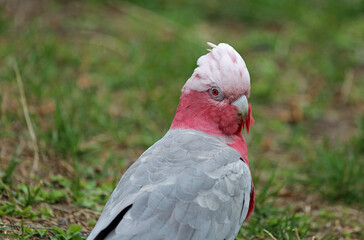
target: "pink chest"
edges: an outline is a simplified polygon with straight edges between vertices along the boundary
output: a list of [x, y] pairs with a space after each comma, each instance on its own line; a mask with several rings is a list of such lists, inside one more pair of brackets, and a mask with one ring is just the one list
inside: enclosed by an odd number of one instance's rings
[[[237, 135], [236, 135], [233, 143], [229, 144], [228, 145], [238, 151], [242, 157], [244, 161], [248, 166], [249, 168], [249, 164], [247, 152], [247, 145], [241, 133]], [[248, 213], [246, 219], [248, 219], [254, 208], [255, 202], [255, 193], [254, 188], [253, 181], [251, 182], [252, 186], [251, 198], [250, 200]]]

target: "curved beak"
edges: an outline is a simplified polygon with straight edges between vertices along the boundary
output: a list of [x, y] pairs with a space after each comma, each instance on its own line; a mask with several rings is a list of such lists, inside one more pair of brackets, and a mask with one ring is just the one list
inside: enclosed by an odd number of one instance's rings
[[249, 112], [249, 108], [248, 101], [245, 95], [242, 95], [242, 96], [233, 102], [231, 104], [237, 107], [238, 111], [238, 115], [240, 119], [241, 119], [245, 122], [248, 116]]

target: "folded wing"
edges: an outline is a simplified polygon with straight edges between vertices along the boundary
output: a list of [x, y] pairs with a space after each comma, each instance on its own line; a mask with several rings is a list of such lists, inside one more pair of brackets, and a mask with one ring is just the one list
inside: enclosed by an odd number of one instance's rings
[[251, 175], [248, 167], [240, 158], [240, 154], [214, 136], [210, 136], [199, 131], [176, 129], [168, 132], [164, 137], [145, 152], [126, 172], [115, 189], [94, 229], [88, 239], [137, 239], [234, 239], [247, 215], [250, 200], [251, 184]]

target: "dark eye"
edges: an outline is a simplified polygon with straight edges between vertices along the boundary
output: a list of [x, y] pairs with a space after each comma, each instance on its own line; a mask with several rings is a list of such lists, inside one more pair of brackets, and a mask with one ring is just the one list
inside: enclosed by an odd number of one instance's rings
[[213, 87], [209, 89], [209, 93], [212, 98], [217, 101], [222, 101], [225, 97], [224, 93], [223, 93], [219, 87]]

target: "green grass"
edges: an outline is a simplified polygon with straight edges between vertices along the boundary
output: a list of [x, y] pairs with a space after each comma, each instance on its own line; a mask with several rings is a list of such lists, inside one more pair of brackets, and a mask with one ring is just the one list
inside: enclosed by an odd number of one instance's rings
[[360, 204], [364, 208], [364, 181], [363, 177], [364, 169], [364, 155], [362, 149], [363, 147], [362, 142], [364, 130], [363, 125], [361, 127], [359, 136], [349, 143], [335, 143], [330, 145], [327, 141], [324, 141], [322, 146], [316, 147], [313, 155], [309, 157], [306, 166], [308, 184], [312, 186], [329, 200], [334, 201], [343, 201], [349, 204]]
[[62, 240], [85, 240], [86, 238], [81, 234], [82, 227], [76, 224], [72, 225], [65, 231], [57, 227], [53, 227], [48, 229], [46, 228], [42, 228], [38, 229], [34, 228], [26, 227], [22, 224], [20, 227], [20, 233], [16, 232], [12, 228], [8, 227], [0, 227], [0, 231], [6, 231], [11, 233], [1, 234], [0, 232], [0, 237], [15, 238], [19, 240], [36, 239], [41, 239]]
[[[93, 1], [83, 2], [61, 1], [42, 3], [35, 1], [16, 11], [9, 5], [0, 5], [0, 155], [5, 161], [0, 161], [0, 217], [50, 220], [56, 218], [53, 208], [56, 204], [100, 211], [125, 169], [147, 148], [164, 135], [171, 123], [179, 100], [180, 90], [195, 68], [198, 57], [206, 53], [206, 42], [228, 42], [244, 57], [250, 73], [252, 87], [250, 101], [256, 123], [247, 139], [252, 172], [256, 188], [257, 204], [251, 219], [244, 224], [237, 239], [270, 239], [268, 232], [278, 239], [308, 239], [320, 235], [323, 239], [338, 238], [361, 238], [363, 233], [345, 231], [361, 224], [351, 215], [345, 220], [347, 215], [320, 214], [316, 212], [329, 212], [332, 206], [351, 207], [362, 214], [363, 190], [364, 122], [360, 114], [364, 100], [363, 56], [364, 46], [364, 5], [362, 1], [291, 1], [281, 0], [237, 1], [233, 0], [185, 1]], [[23, 83], [31, 119], [40, 151], [41, 165], [38, 174], [30, 175], [33, 158], [32, 141], [27, 130], [14, 71], [14, 61], [18, 65]], [[65, 227], [52, 226], [44, 230], [22, 226], [22, 230], [12, 230], [17, 239], [26, 239], [35, 236], [51, 236], [57, 239], [79, 239], [80, 227], [67, 231]], [[326, 224], [338, 219], [346, 226], [341, 232], [327, 233]], [[95, 222], [94, 218], [82, 226], [90, 229]], [[319, 206], [309, 202], [309, 197], [318, 198]]]

